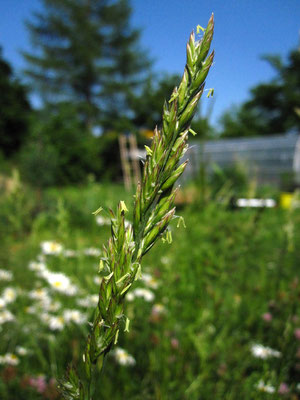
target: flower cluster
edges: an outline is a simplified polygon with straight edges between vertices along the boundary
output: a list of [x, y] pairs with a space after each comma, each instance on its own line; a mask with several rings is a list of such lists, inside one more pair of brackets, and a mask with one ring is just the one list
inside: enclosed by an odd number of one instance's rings
[[272, 357], [276, 357], [277, 358], [281, 357], [281, 353], [280, 352], [269, 347], [264, 346], [260, 344], [253, 344], [251, 347], [251, 351], [254, 356], [258, 358], [265, 359]]

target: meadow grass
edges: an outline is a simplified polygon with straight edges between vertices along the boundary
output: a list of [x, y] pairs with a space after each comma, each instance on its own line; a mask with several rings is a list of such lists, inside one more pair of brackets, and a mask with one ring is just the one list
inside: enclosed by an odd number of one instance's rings
[[[117, 347], [127, 351], [111, 352], [101, 374], [101, 384], [96, 387], [95, 398], [110, 399], [249, 399], [282, 398], [297, 399], [299, 395], [300, 342], [299, 337], [300, 320], [299, 307], [299, 230], [300, 212], [296, 210], [290, 212], [276, 208], [268, 210], [231, 210], [212, 200], [203, 210], [193, 204], [179, 211], [185, 217], [186, 227], [176, 227], [177, 220], [171, 224], [174, 244], [160, 243], [145, 256], [143, 279], [136, 282], [130, 291], [134, 294], [127, 299], [125, 311], [131, 321], [129, 332], [120, 335]], [[59, 398], [52, 379], [61, 376], [70, 359], [77, 362], [83, 350], [95, 301], [90, 295], [97, 295], [98, 254], [111, 228], [102, 220], [98, 226], [93, 214], [100, 195], [103, 205], [112, 206], [122, 193], [121, 187], [94, 184], [87, 187], [52, 190], [44, 194], [45, 203], [25, 231], [7, 235], [3, 248], [0, 269], [12, 272], [12, 276], [2, 275], [0, 297], [7, 300], [2, 306], [0, 357], [1, 366], [0, 399], [22, 399]], [[63, 248], [75, 251], [44, 255], [40, 260], [51, 273], [64, 273], [77, 289], [76, 294], [65, 295], [30, 264], [42, 254], [41, 243], [52, 240], [62, 244]], [[75, 206], [78, 200], [89, 199], [83, 206], [80, 214]], [[4, 322], [5, 311], [10, 311], [13, 321]], [[51, 302], [44, 301], [41, 289], [46, 289]], [[70, 290], [70, 284], [63, 281], [65, 291]], [[40, 299], [34, 298], [33, 293], [40, 293]]]

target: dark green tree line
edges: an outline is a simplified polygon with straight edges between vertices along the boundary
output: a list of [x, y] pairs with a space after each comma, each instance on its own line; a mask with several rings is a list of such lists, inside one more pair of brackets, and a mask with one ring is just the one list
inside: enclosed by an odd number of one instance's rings
[[14, 77], [12, 69], [8, 62], [3, 59], [1, 48], [0, 51], [0, 132], [0, 153], [2, 152], [5, 157], [10, 157], [16, 154], [25, 140], [28, 134], [28, 126], [30, 111], [31, 107], [27, 97], [27, 92], [25, 86], [23, 85]]

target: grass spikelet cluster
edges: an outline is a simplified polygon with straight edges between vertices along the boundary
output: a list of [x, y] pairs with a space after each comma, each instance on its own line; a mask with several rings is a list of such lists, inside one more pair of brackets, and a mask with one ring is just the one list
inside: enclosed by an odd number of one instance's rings
[[124, 314], [124, 299], [132, 284], [140, 275], [142, 258], [165, 232], [175, 213], [174, 201], [176, 189], [174, 185], [185, 169], [186, 163], [179, 163], [188, 146], [188, 136], [191, 122], [204, 89], [204, 82], [213, 61], [214, 53], [208, 55], [213, 35], [214, 21], [212, 14], [201, 40], [197, 41], [193, 32], [190, 37], [187, 46], [187, 54], [186, 65], [180, 85], [174, 89], [169, 102], [165, 102], [163, 109], [163, 121], [161, 129], [156, 128], [151, 147], [146, 148], [147, 155], [143, 171], [142, 181], [138, 184], [134, 202], [133, 225], [125, 226], [125, 215], [128, 211], [124, 201], [120, 202], [115, 213], [111, 209], [111, 236], [104, 250], [104, 256], [101, 260], [99, 269], [103, 277], [100, 287], [98, 305], [95, 311], [90, 333], [83, 358], [83, 368], [79, 368], [80, 373], [71, 365], [68, 370], [65, 378], [60, 384], [60, 390], [65, 399], [70, 399], [90, 400], [92, 395], [91, 390], [94, 369], [97, 364], [101, 367], [105, 356], [117, 342], [119, 333], [122, 326], [127, 330], [129, 321]]

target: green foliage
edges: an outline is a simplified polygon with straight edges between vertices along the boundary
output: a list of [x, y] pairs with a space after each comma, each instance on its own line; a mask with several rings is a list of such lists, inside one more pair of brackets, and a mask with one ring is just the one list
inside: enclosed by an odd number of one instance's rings
[[30, 111], [30, 105], [27, 96], [26, 88], [17, 80], [13, 77], [13, 73], [11, 67], [2, 57], [2, 51], [0, 50], [0, 120], [0, 150], [6, 157], [10, 157], [16, 153], [24, 142], [28, 133], [28, 127]]
[[236, 164], [235, 166], [222, 169], [215, 164], [213, 171], [208, 180], [208, 184], [212, 190], [212, 196], [221, 191], [220, 190], [224, 187], [230, 188], [233, 196], [238, 196], [243, 197], [247, 195], [247, 190], [249, 186], [249, 178], [247, 175], [247, 173], [241, 164]]
[[264, 57], [272, 66], [276, 71], [276, 77], [270, 82], [260, 84], [251, 89], [250, 95], [250, 99], [234, 110], [226, 112], [222, 117], [221, 122], [223, 126], [222, 131], [222, 136], [227, 137], [250, 136], [284, 133], [295, 131], [299, 132], [300, 126], [300, 119], [299, 115], [300, 105], [300, 52], [298, 49], [290, 52], [286, 63], [283, 62], [279, 56], [266, 56]]
[[0, 186], [0, 219], [1, 221], [0, 230], [3, 234], [3, 241], [7, 240], [10, 237], [18, 238], [23, 237], [31, 230], [32, 219], [36, 211], [37, 205], [37, 200], [34, 192], [27, 187], [23, 185], [20, 179], [20, 175], [18, 170], [12, 170], [12, 176], [6, 177], [6, 184], [7, 188]]
[[27, 25], [32, 37], [34, 48], [34, 53], [23, 53], [29, 66], [26, 72], [32, 83], [32, 87], [41, 97], [46, 102], [72, 101], [77, 107], [78, 112], [82, 117], [86, 128], [90, 129], [101, 120], [102, 125], [106, 127], [127, 111], [127, 98], [129, 93], [139, 85], [139, 76], [144, 72], [148, 62], [146, 56], [138, 47], [139, 31], [132, 29], [129, 22], [131, 11], [128, 0], [109, 1], [89, 0], [91, 1], [43, 0], [44, 11], [35, 14]]
[[[133, 284], [131, 291], [135, 295], [138, 288], [152, 294], [151, 300], [141, 297], [127, 298], [124, 312], [131, 320], [129, 334], [120, 332], [118, 344], [134, 357], [136, 364], [122, 365], [116, 353], [111, 353], [101, 373], [97, 370], [95, 375], [101, 384], [96, 385], [94, 399], [138, 399], [211, 400], [265, 399], [274, 396], [257, 388], [260, 379], [275, 388], [285, 381], [290, 392], [284, 397], [291, 399], [299, 397], [298, 384], [299, 343], [295, 336], [295, 329], [299, 327], [299, 284], [298, 280], [300, 225], [299, 209], [286, 212], [277, 208], [262, 211], [250, 210], [232, 211], [212, 201], [204, 209], [186, 208], [182, 210], [187, 228], [176, 228], [176, 221], [170, 224], [175, 244], [159, 243], [145, 256], [143, 271], [152, 277], [150, 281], [143, 276]], [[45, 191], [43, 211], [34, 218], [41, 220], [43, 214], [49, 222], [57, 214], [59, 197], [69, 216], [60, 210], [60, 225], [66, 225], [70, 234], [61, 241], [64, 250], [73, 249], [76, 255], [68, 258], [63, 251], [57, 255], [41, 254], [40, 243], [51, 239], [59, 241], [57, 223], [34, 224], [34, 231], [19, 239], [10, 235], [4, 246], [1, 242], [1, 263], [14, 275], [11, 281], [0, 280], [0, 298], [7, 286], [15, 289], [18, 294], [15, 300], [5, 306], [17, 320], [1, 324], [0, 356], [16, 352], [17, 345], [26, 348], [28, 352], [25, 356], [18, 355], [19, 365], [0, 365], [0, 398], [4, 400], [18, 400], [59, 399], [52, 378], [60, 375], [71, 358], [74, 364], [78, 363], [89, 324], [64, 321], [63, 329], [50, 329], [44, 315], [63, 316], [66, 309], [75, 309], [87, 315], [88, 321], [92, 319], [93, 303], [87, 308], [79, 305], [78, 301], [91, 294], [97, 295], [99, 287], [93, 281], [98, 276], [98, 257], [83, 254], [90, 246], [101, 248], [110, 230], [109, 225], [98, 226], [91, 212], [96, 209], [100, 197], [105, 207], [112, 207], [118, 198], [126, 196], [121, 187], [92, 185], [85, 187], [53, 188]], [[49, 271], [64, 273], [80, 290], [76, 295], [68, 296], [54, 289], [36, 272], [29, 269], [29, 262], [38, 261], [40, 254]], [[58, 300], [61, 304], [57, 311], [46, 311], [46, 303], [39, 309], [39, 300], [30, 298], [28, 293], [38, 289], [47, 289], [53, 305]], [[256, 358], [251, 352], [252, 344], [261, 344], [281, 352], [281, 357]], [[83, 226], [81, 218], [77, 219], [76, 203], [81, 203], [87, 221]], [[38, 376], [45, 386], [32, 386]], [[28, 307], [33, 307], [40, 311], [30, 314]], [[31, 194], [26, 192], [29, 201]]]
[[40, 187], [50, 186], [54, 184], [59, 185], [63, 185], [71, 182], [75, 183], [86, 182], [88, 174], [93, 174], [99, 178], [103, 166], [99, 152], [98, 139], [84, 129], [84, 125], [76, 113], [76, 109], [69, 103], [62, 103], [51, 109], [46, 109], [40, 112], [36, 112], [35, 117], [32, 122], [32, 134], [27, 144], [24, 148], [20, 156], [21, 169], [25, 179], [35, 186]]

